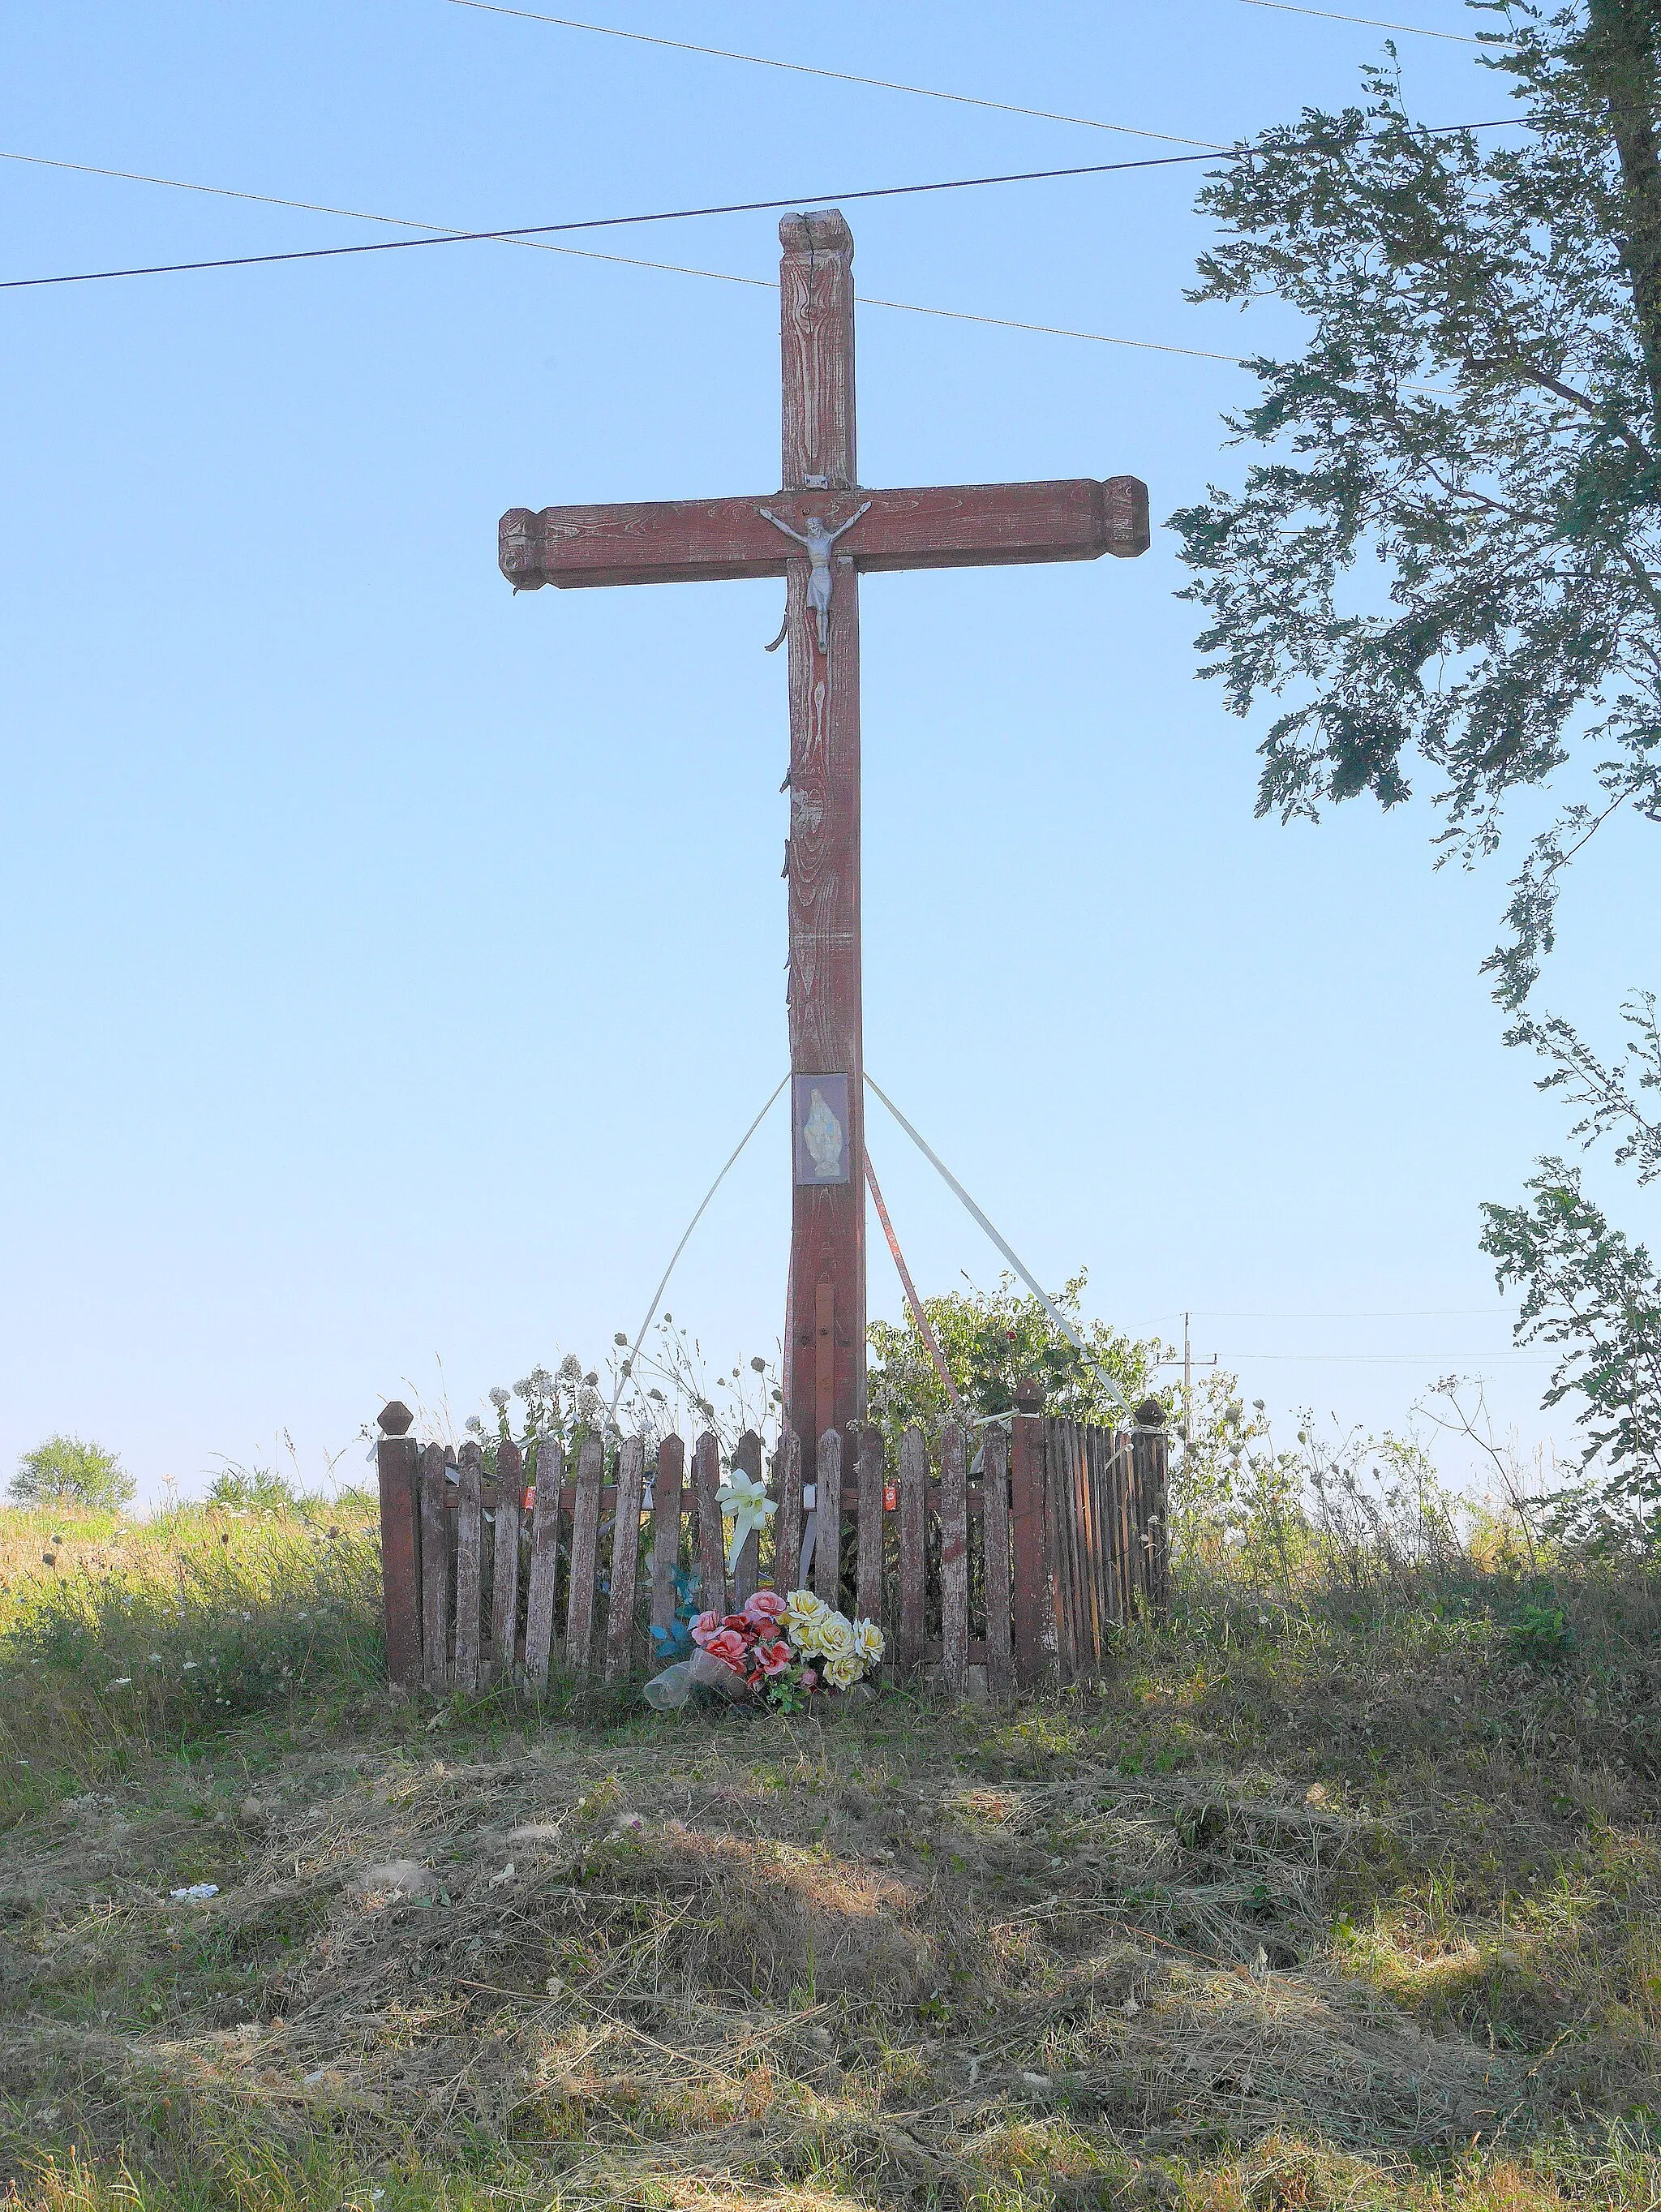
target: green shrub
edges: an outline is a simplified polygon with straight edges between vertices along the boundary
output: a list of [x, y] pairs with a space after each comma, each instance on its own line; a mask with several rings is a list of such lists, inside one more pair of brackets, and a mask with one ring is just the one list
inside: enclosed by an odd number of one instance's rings
[[228, 1463], [209, 1487], [205, 1502], [210, 1507], [246, 1511], [283, 1512], [294, 1510], [300, 1501], [292, 1484], [272, 1470]]
[[117, 1455], [79, 1437], [61, 1433], [53, 1435], [23, 1456], [8, 1489], [11, 1499], [22, 1504], [66, 1503], [94, 1510], [115, 1510], [128, 1504], [136, 1491], [136, 1480], [122, 1467]]

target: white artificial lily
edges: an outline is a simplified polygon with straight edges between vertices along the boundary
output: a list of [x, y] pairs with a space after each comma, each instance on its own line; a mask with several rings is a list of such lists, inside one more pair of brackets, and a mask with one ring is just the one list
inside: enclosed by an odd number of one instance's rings
[[767, 1497], [761, 1479], [735, 1469], [716, 1493], [723, 1512], [732, 1519], [735, 1527], [727, 1557], [728, 1573], [736, 1571], [740, 1553], [751, 1531], [758, 1531], [777, 1510], [777, 1502]]

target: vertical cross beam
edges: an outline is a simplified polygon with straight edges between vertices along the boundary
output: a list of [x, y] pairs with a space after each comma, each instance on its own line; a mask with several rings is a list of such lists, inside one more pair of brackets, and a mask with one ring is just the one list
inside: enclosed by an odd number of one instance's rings
[[[840, 1180], [806, 1180], [800, 1130], [808, 1085], [792, 1082], [794, 1188], [789, 1310], [794, 1340], [787, 1352], [790, 1423], [810, 1449], [827, 1425], [840, 1430], [864, 1416], [866, 1298], [860, 895], [860, 775], [858, 583], [851, 555], [834, 554], [827, 652], [822, 653], [807, 595], [808, 561], [791, 560], [787, 586], [791, 808], [789, 854], [789, 1024], [792, 1076], [840, 1075], [834, 1100], [846, 1106]], [[857, 484], [852, 233], [839, 212], [788, 216], [781, 223], [782, 489], [852, 491]]]

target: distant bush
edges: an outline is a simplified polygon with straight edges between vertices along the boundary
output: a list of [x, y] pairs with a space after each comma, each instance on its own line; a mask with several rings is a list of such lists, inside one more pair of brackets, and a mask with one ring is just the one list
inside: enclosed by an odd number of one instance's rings
[[91, 1510], [115, 1510], [130, 1502], [136, 1491], [136, 1480], [123, 1468], [118, 1456], [98, 1445], [66, 1434], [55, 1434], [23, 1456], [8, 1489], [10, 1498], [23, 1504], [64, 1502]]
[[245, 1468], [233, 1463], [227, 1466], [210, 1485], [204, 1501], [210, 1506], [222, 1509], [282, 1512], [294, 1510], [300, 1500], [294, 1488], [286, 1479], [269, 1468]]

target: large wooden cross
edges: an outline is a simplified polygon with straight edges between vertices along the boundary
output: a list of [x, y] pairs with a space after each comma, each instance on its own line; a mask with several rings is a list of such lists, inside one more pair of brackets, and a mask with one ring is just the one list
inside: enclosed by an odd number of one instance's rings
[[782, 489], [750, 497], [510, 510], [500, 524], [500, 566], [516, 590], [782, 576], [786, 579], [791, 819], [786, 854], [794, 1201], [785, 1355], [787, 1416], [809, 1449], [827, 1426], [843, 1427], [865, 1413], [866, 1293], [860, 882], [859, 574], [888, 571], [1138, 556], [1149, 544], [1147, 489], [1133, 477], [987, 486], [869, 491], [858, 484], [856, 456], [852, 235], [839, 210], [787, 216], [781, 222]]

